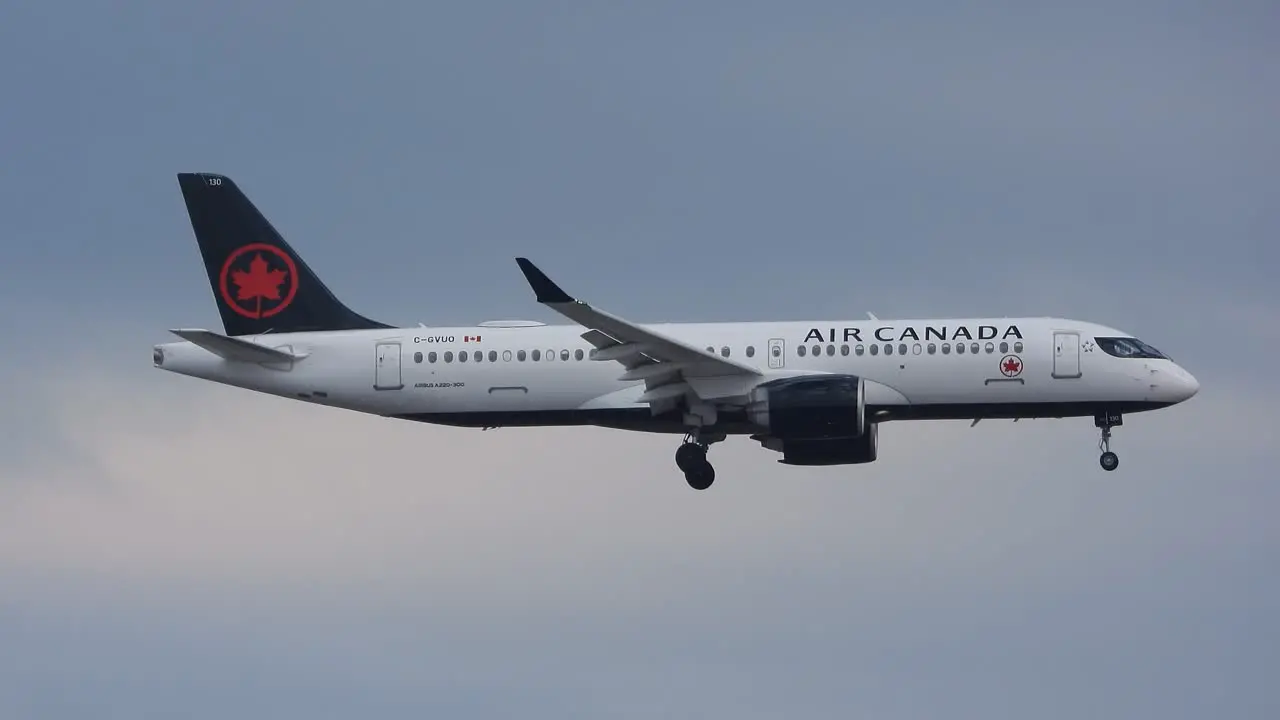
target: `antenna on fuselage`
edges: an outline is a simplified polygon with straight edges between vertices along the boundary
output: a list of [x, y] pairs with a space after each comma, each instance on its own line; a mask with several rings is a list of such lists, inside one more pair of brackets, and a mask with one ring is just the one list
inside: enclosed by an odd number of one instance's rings
[[877, 317], [872, 313], [868, 311], [867, 314], [870, 319], [874, 321], [879, 321], [879, 318]]

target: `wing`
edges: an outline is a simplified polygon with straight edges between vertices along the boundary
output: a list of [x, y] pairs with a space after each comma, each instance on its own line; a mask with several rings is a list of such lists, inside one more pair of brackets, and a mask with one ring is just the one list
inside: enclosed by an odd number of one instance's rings
[[762, 379], [763, 374], [755, 368], [666, 336], [596, 308], [569, 295], [526, 258], [517, 258], [517, 263], [531, 286], [538, 301], [588, 329], [581, 336], [596, 348], [591, 359], [598, 361], [618, 361], [625, 369], [619, 380], [646, 381], [646, 391], [639, 400], [651, 404], [658, 411], [657, 404], [691, 394], [706, 400], [744, 395]]

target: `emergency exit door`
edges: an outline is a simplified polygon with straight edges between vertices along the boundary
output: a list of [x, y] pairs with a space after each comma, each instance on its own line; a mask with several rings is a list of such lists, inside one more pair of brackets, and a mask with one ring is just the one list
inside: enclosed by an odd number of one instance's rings
[[1053, 378], [1076, 378], [1081, 377], [1080, 360], [1080, 341], [1079, 334], [1074, 332], [1055, 332], [1054, 337], [1054, 351]]
[[376, 348], [375, 389], [382, 390], [401, 389], [403, 385], [401, 374], [401, 345], [397, 343], [378, 343]]
[[785, 363], [785, 340], [778, 338], [768, 340], [768, 366], [772, 369], [780, 369], [784, 367]]

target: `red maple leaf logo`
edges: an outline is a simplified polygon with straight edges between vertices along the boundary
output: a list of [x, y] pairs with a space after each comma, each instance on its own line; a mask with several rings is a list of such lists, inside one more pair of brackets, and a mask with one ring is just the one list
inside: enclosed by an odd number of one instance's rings
[[263, 300], [280, 301], [280, 288], [288, 278], [288, 272], [284, 270], [270, 270], [267, 263], [258, 252], [249, 264], [249, 270], [232, 270], [230, 274], [231, 280], [237, 287], [237, 299], [242, 301], [256, 299], [257, 303], [257, 315], [261, 316]]
[[1017, 373], [1020, 371], [1021, 365], [1020, 361], [1016, 358], [1010, 357], [1005, 360], [1002, 366], [1002, 369], [1006, 375], [1012, 375]]

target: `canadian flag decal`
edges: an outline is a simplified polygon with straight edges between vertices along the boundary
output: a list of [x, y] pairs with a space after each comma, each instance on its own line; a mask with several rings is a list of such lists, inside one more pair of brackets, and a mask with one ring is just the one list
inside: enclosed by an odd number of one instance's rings
[[478, 336], [464, 336], [464, 342], [480, 342], [481, 337], [477, 335]]

